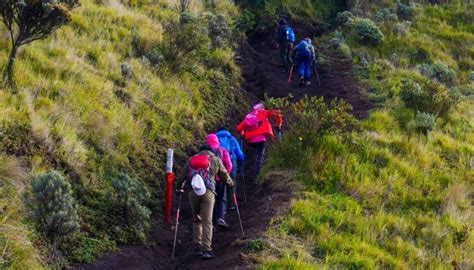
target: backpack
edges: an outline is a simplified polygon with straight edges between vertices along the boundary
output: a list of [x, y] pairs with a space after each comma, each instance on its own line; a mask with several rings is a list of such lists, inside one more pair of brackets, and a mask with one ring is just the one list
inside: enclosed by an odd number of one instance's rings
[[287, 25], [280, 27], [278, 33], [278, 41], [281, 42], [285, 41], [293, 43], [295, 40], [295, 35], [293, 29]]
[[188, 184], [193, 190], [197, 196], [203, 196], [207, 190], [215, 191], [215, 184], [211, 181], [210, 176], [210, 163], [209, 156], [205, 155], [196, 155], [191, 157], [189, 161], [188, 180]]
[[298, 45], [296, 49], [297, 49], [297, 58], [311, 58], [312, 56], [311, 44], [307, 42], [303, 41]]

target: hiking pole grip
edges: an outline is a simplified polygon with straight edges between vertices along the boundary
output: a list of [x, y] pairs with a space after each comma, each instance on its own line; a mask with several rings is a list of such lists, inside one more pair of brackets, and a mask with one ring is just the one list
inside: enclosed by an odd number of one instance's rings
[[178, 204], [178, 206], [176, 214], [176, 223], [174, 239], [173, 245], [172, 258], [172, 262], [176, 261], [175, 260], [175, 253], [177, 241], [178, 228], [179, 226], [180, 210], [182, 194], [181, 192], [179, 195]]
[[289, 75], [288, 80], [289, 85], [291, 83], [294, 67], [294, 66], [292, 63], [290, 70], [290, 71]]

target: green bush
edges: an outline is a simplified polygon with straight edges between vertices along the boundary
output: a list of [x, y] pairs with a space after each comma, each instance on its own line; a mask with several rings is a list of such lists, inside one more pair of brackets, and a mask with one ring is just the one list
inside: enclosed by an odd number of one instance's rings
[[400, 97], [401, 99], [407, 107], [413, 110], [432, 114], [436, 116], [444, 116], [455, 105], [455, 101], [445, 87], [429, 80], [421, 82], [416, 82], [410, 79], [405, 78], [401, 80], [402, 87], [401, 85]]
[[25, 194], [25, 203], [29, 211], [30, 216], [34, 222], [38, 231], [44, 234], [52, 246], [52, 251], [54, 255], [57, 250], [57, 245], [67, 236], [79, 229], [77, 210], [75, 201], [72, 195], [71, 185], [65, 179], [61, 174], [55, 171], [51, 171], [46, 173], [42, 173], [34, 177], [31, 184], [31, 191]]
[[400, 23], [396, 23], [394, 28], [393, 29], [393, 33], [399, 36], [406, 36], [409, 31], [409, 29], [411, 25], [411, 23], [407, 21]]
[[380, 9], [374, 16], [374, 20], [378, 22], [393, 22], [398, 20], [398, 18], [396, 14], [392, 13], [391, 9], [387, 8], [382, 8], [384, 9]]
[[408, 5], [404, 4], [399, 1], [397, 1], [396, 8], [398, 17], [403, 20], [410, 20], [412, 19], [414, 15], [414, 11], [412, 7]]
[[335, 21], [336, 25], [341, 26], [352, 26], [354, 22], [354, 15], [349, 11], [338, 12]]
[[428, 132], [434, 129], [436, 120], [436, 116], [432, 114], [428, 113], [421, 112], [417, 112], [415, 120], [416, 129], [426, 135]]
[[146, 187], [140, 182], [132, 178], [127, 174], [120, 174], [112, 180], [112, 185], [115, 191], [115, 201], [119, 208], [121, 209], [122, 217], [127, 225], [128, 225], [127, 230], [129, 230], [133, 237], [142, 241], [146, 239], [146, 234], [150, 227], [150, 217], [151, 211], [146, 205], [149, 201], [151, 197], [150, 193]]
[[419, 66], [418, 67], [418, 71], [419, 69], [420, 73], [428, 77], [437, 81], [438, 82], [450, 85], [454, 82], [456, 74], [454, 70], [450, 68], [445, 64], [440, 62], [436, 62], [435, 64], [423, 64]]
[[369, 19], [356, 19], [353, 30], [353, 35], [355, 39], [358, 43], [362, 45], [366, 45], [375, 46], [381, 44], [384, 40], [384, 35], [374, 22]]
[[208, 31], [208, 35], [211, 41], [211, 46], [214, 48], [223, 48], [227, 47], [231, 44], [230, 39], [231, 41], [231, 30], [227, 24], [225, 16], [221, 14], [216, 15], [209, 13], [204, 17], [207, 23]]
[[470, 83], [474, 83], [474, 71], [470, 71], [468, 77]]

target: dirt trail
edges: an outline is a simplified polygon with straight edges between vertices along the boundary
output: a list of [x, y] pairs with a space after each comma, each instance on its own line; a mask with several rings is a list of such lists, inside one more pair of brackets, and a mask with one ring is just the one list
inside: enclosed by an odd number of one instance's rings
[[[232, 226], [230, 230], [224, 230], [216, 229], [214, 236], [213, 246], [216, 256], [214, 260], [206, 261], [196, 258], [193, 254], [193, 245], [191, 233], [191, 215], [187, 196], [183, 197], [183, 203], [176, 263], [171, 263], [171, 253], [173, 238], [173, 228], [162, 223], [155, 223], [148, 244], [124, 247], [120, 252], [106, 255], [92, 264], [76, 266], [75, 269], [99, 270], [112, 269], [128, 270], [145, 269], [244, 269], [253, 267], [242, 252], [250, 240], [256, 238], [264, 232], [273, 217], [287, 208], [290, 193], [259, 187], [251, 184], [252, 180], [247, 178], [247, 202], [243, 202], [243, 184], [239, 178], [238, 194], [246, 237], [242, 238], [236, 213], [231, 211], [228, 215], [228, 221]], [[315, 83], [310, 87], [301, 88], [295, 84], [288, 85], [287, 80], [288, 75], [280, 63], [278, 52], [270, 42], [272, 36], [268, 35], [252, 39], [248, 45], [242, 47], [241, 54], [243, 75], [245, 79], [244, 89], [259, 98], [266, 94], [271, 97], [283, 97], [291, 93], [297, 98], [307, 95], [323, 96], [327, 98], [343, 98], [354, 106], [354, 115], [364, 117], [370, 107], [370, 103], [358, 95], [356, 81], [350, 75], [351, 63], [334, 53], [329, 54], [331, 58], [331, 66], [321, 66], [321, 87]]]

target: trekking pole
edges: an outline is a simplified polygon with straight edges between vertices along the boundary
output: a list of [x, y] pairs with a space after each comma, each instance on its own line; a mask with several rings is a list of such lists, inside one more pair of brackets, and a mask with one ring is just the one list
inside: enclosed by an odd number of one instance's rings
[[[242, 165], [241, 169], [242, 179], [244, 192], [244, 202], [247, 202], [246, 191], [245, 174], [245, 164], [243, 160], [241, 167]], [[244, 148], [244, 140], [242, 137], [241, 144], [241, 149], [243, 152]]]
[[317, 66], [315, 61], [314, 64], [314, 68], [318, 84], [318, 86], [321, 86], [319, 75], [317, 70]]
[[172, 258], [172, 262], [176, 261], [175, 260], [175, 254], [177, 239], [178, 229], [179, 223], [180, 211], [181, 201], [182, 193], [180, 193], [179, 196], [178, 202], [178, 206], [176, 214], [176, 223], [174, 239], [173, 247]]
[[292, 63], [290, 70], [288, 81], [289, 85], [291, 82], [294, 68], [294, 66]]
[[240, 227], [242, 235], [242, 238], [246, 237], [245, 236], [242, 222], [240, 212], [239, 206], [237, 200], [236, 194], [234, 192], [234, 204], [236, 205], [237, 215], [238, 213], [238, 218], [240, 223]]

